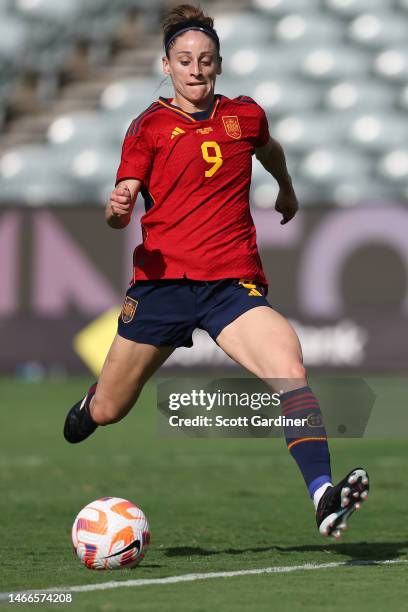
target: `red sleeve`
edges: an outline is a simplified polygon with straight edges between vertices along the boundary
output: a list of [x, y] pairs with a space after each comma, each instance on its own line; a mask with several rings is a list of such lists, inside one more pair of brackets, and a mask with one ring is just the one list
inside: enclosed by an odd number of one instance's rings
[[258, 133], [254, 144], [255, 148], [261, 147], [267, 144], [270, 138], [268, 120], [266, 116], [265, 112], [258, 104], [257, 106], [259, 118]]
[[138, 179], [144, 182], [149, 174], [153, 158], [153, 148], [148, 139], [148, 130], [140, 126], [137, 134], [132, 133], [134, 121], [129, 128], [124, 140], [122, 148], [121, 161], [117, 173], [116, 180], [116, 184], [121, 181], [127, 179]]

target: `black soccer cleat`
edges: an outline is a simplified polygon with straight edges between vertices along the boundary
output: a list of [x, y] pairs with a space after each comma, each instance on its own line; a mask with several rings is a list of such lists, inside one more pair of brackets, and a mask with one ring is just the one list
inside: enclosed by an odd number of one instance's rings
[[82, 441], [89, 437], [95, 430], [98, 426], [93, 420], [90, 414], [89, 408], [89, 404], [96, 391], [97, 382], [89, 388], [89, 389], [85, 397], [71, 408], [67, 415], [64, 426], [64, 436], [67, 441], [71, 443], [77, 443]]
[[319, 502], [316, 514], [317, 525], [320, 533], [325, 536], [334, 536], [337, 540], [341, 535], [341, 531], [347, 530], [347, 520], [354, 511], [359, 509], [363, 501], [367, 499], [369, 490], [369, 478], [367, 472], [362, 468], [355, 468], [339, 483], [336, 486], [327, 488]]

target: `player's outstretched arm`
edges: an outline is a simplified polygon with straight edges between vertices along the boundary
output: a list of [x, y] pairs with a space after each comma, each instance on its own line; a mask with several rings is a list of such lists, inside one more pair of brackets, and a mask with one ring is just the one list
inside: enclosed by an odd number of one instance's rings
[[109, 226], [116, 229], [120, 229], [126, 227], [130, 221], [131, 216], [137, 196], [141, 188], [142, 183], [140, 180], [132, 179], [127, 179], [119, 183], [112, 192], [105, 211], [105, 217]]
[[275, 178], [279, 185], [279, 191], [275, 206], [275, 209], [282, 214], [283, 218], [280, 224], [285, 224], [293, 218], [299, 207], [297, 199], [288, 170], [286, 165], [286, 161], [283, 149], [279, 142], [270, 137], [269, 141], [262, 147], [256, 149], [255, 152], [257, 158], [268, 172]]

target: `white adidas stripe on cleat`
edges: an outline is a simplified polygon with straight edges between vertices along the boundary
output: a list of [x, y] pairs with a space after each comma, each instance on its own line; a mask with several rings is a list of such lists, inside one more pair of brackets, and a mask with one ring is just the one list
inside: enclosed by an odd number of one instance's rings
[[82, 410], [84, 408], [88, 395], [88, 394], [86, 395], [85, 396], [82, 401], [79, 409]]

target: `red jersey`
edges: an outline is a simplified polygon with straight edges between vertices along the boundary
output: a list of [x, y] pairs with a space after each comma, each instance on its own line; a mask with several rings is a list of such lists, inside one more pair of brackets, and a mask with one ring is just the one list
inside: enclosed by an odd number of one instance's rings
[[117, 183], [125, 179], [140, 179], [143, 184], [141, 191], [146, 203], [146, 214], [141, 218], [143, 241], [134, 251], [134, 280], [147, 280], [188, 278], [194, 280], [216, 280], [226, 278], [246, 278], [267, 285], [256, 243], [256, 233], [249, 206], [249, 196], [254, 148], [264, 146], [269, 140], [268, 122], [263, 109], [251, 98], [243, 96], [233, 99], [216, 94], [212, 110], [205, 119], [198, 119], [202, 113], [192, 115], [171, 104], [168, 99], [160, 98], [131, 123], [124, 140], [121, 161], [117, 174]]

